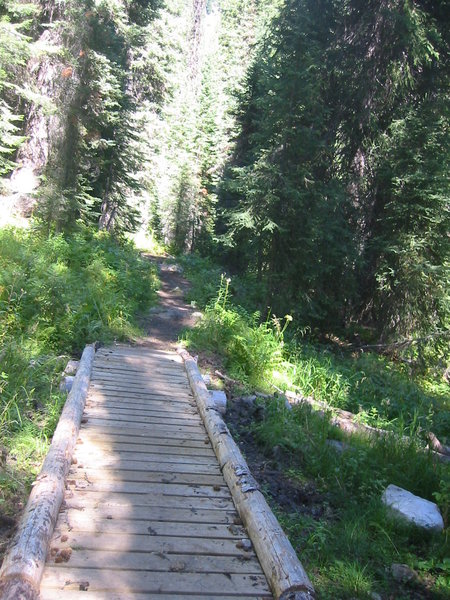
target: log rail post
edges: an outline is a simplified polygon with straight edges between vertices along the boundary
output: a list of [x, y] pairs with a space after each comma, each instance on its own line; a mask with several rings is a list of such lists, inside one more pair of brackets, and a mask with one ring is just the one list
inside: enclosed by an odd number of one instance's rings
[[51, 445], [40, 472], [34, 484], [16, 533], [7, 550], [0, 572], [0, 600], [37, 600], [49, 544], [64, 495], [66, 477], [70, 468], [83, 414], [95, 353], [94, 345], [88, 345], [83, 352], [79, 367], [53, 437]]
[[252, 542], [259, 560], [276, 600], [314, 600], [315, 591], [307, 575], [292, 546], [264, 498], [249, 470], [248, 466], [222, 418], [211, 399], [194, 359], [184, 350], [178, 350], [184, 362], [192, 390], [226, 482], [230, 489], [237, 509]]

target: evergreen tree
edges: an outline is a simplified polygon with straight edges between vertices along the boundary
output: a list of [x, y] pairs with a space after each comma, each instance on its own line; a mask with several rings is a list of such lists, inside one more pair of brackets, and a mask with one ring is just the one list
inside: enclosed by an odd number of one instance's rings
[[250, 72], [238, 107], [239, 135], [221, 187], [220, 208], [224, 216], [218, 230], [229, 249], [227, 258], [238, 268], [249, 264], [269, 286], [268, 300], [277, 311], [294, 311], [303, 323], [314, 323], [325, 330], [363, 318], [382, 335], [409, 335], [444, 327], [447, 283], [444, 275], [449, 246], [444, 231], [448, 229], [445, 172], [448, 167], [448, 116], [445, 112], [445, 96], [448, 85], [447, 58], [448, 17], [444, 11], [446, 2], [387, 2], [287, 0], [263, 41]]

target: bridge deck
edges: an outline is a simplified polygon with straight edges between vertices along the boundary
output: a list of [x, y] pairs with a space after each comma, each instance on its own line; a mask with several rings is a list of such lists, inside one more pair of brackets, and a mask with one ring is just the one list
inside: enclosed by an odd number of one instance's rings
[[181, 359], [174, 353], [145, 348], [122, 347], [99, 349], [96, 355], [88, 397], [72, 468], [68, 478], [65, 498], [53, 537], [41, 586], [41, 600], [106, 599], [110, 600], [187, 598], [200, 600], [223, 598], [272, 598], [266, 579], [241, 523], [195, 404]]

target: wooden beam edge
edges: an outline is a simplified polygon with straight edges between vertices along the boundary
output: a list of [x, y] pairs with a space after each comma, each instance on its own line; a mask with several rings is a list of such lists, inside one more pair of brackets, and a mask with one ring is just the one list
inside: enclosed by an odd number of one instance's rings
[[70, 468], [86, 400], [95, 353], [94, 345], [87, 345], [83, 352], [72, 388], [67, 398], [49, 449], [41, 470], [33, 485], [29, 498], [15, 535], [9, 545], [0, 570], [0, 600], [37, 600], [49, 544], [64, 495], [66, 477]]
[[178, 349], [179, 353], [183, 359], [193, 393], [225, 479], [230, 489], [236, 507], [252, 542], [259, 560], [276, 600], [314, 600], [315, 591], [307, 575], [292, 546], [266, 501], [251, 473], [247, 464], [221, 416], [212, 401], [195, 361], [185, 349]]

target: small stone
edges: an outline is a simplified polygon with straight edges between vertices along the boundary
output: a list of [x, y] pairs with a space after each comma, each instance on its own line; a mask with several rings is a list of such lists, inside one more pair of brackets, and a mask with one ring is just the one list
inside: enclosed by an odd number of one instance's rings
[[416, 496], [410, 492], [399, 487], [391, 484], [386, 489], [383, 493], [382, 498], [383, 503], [391, 510], [392, 514], [402, 519], [426, 530], [441, 531], [445, 528], [442, 516], [436, 504], [420, 497]]
[[289, 402], [288, 398], [285, 398], [284, 404], [285, 408], [289, 411], [292, 411], [292, 407], [290, 402]]
[[79, 361], [73, 360], [69, 360], [64, 370], [64, 373], [66, 376], [75, 375], [77, 371], [79, 365]]
[[247, 552], [251, 551], [252, 547], [252, 544], [250, 540], [248, 539], [242, 539], [235, 545], [239, 548]]
[[227, 408], [227, 398], [225, 392], [218, 390], [211, 390], [209, 393], [212, 403], [215, 409], [220, 413], [225, 415]]
[[370, 596], [371, 600], [382, 600], [382, 596], [376, 592], [371, 592]]
[[391, 573], [393, 577], [396, 581], [403, 582], [409, 582], [417, 579], [418, 577], [417, 573], [407, 565], [398, 563], [393, 563], [391, 566]]
[[343, 442], [336, 440], [326, 440], [326, 444], [340, 454], [342, 453], [349, 448], [348, 444], [346, 444]]
[[203, 381], [207, 387], [208, 386], [211, 384], [211, 378], [209, 374], [205, 374], [203, 375], [202, 376]]
[[251, 396], [246, 396], [241, 398], [241, 402], [246, 405], [250, 407], [252, 407], [256, 399], [256, 395], [249, 395]]
[[74, 380], [74, 376], [66, 376], [61, 380], [60, 387], [60, 391], [63, 392], [68, 393], [71, 391], [73, 384]]

